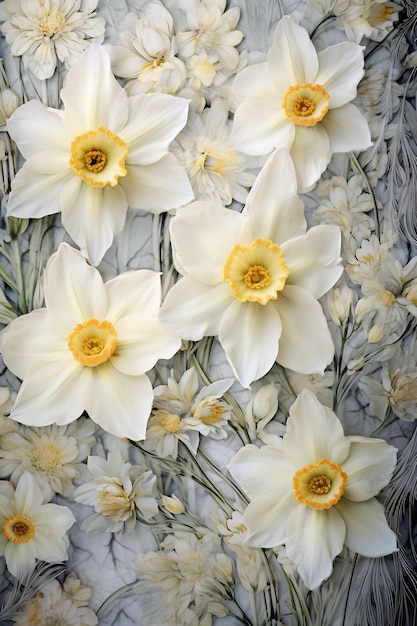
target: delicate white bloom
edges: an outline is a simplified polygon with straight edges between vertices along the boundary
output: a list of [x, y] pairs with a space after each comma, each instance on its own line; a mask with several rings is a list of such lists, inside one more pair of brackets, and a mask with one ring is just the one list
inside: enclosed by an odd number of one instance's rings
[[238, 150], [231, 135], [231, 122], [228, 122], [228, 110], [224, 101], [216, 100], [201, 113], [190, 114], [187, 125], [173, 143], [172, 148], [178, 159], [185, 167], [191, 183], [196, 200], [212, 200], [228, 206], [234, 199], [243, 204], [246, 200], [247, 194], [255, 179], [255, 175], [247, 170], [261, 164], [258, 159], [245, 155]]
[[263, 557], [261, 551], [247, 546], [240, 545], [233, 548], [237, 556], [236, 561], [236, 566], [238, 575], [243, 587], [247, 590], [256, 593], [263, 591], [267, 585], [267, 579]]
[[354, 293], [345, 283], [339, 287], [334, 287], [328, 294], [327, 299], [329, 312], [334, 323], [338, 326], [344, 326], [349, 317], [353, 301]]
[[212, 383], [202, 388], [194, 400], [187, 417], [187, 422], [190, 428], [197, 430], [202, 435], [209, 436], [215, 439], [226, 438], [228, 434], [227, 427], [228, 420], [231, 414], [231, 409], [221, 398], [229, 389], [235, 380], [227, 379]]
[[327, 7], [329, 11], [338, 18], [334, 24], [342, 26], [348, 39], [355, 42], [360, 43], [364, 37], [368, 38], [375, 41], [381, 41], [393, 28], [394, 24], [398, 19], [398, 14], [402, 7], [397, 3], [385, 0], [335, 0], [337, 1], [324, 0], [323, 4]]
[[0, 92], [0, 126], [4, 125], [9, 117], [11, 116], [18, 106], [18, 97], [16, 93], [10, 89], [6, 88]]
[[211, 55], [213, 63], [217, 63], [225, 70], [231, 72], [235, 70], [239, 63], [239, 53], [236, 48], [243, 38], [243, 33], [235, 28], [240, 18], [240, 11], [239, 7], [233, 7], [225, 12], [226, 2], [225, 0], [179, 0], [178, 5], [186, 14], [190, 30], [177, 33], [177, 38], [180, 56], [186, 59], [199, 54]]
[[180, 346], [180, 340], [156, 319], [159, 310], [161, 291], [159, 274], [150, 270], [139, 270], [124, 273], [104, 283], [98, 271], [87, 263], [80, 252], [63, 243], [49, 259], [44, 275], [45, 308], [38, 309], [11, 322], [0, 334], [0, 349], [7, 367], [23, 381], [10, 417], [24, 424], [42, 426], [54, 423], [64, 425], [76, 420], [86, 410], [90, 418], [112, 434], [137, 440], [145, 436], [146, 424], [152, 408], [153, 396], [152, 384], [146, 374], [160, 358], [171, 358]]
[[369, 129], [364, 117], [351, 102], [355, 97], [358, 83], [363, 75], [363, 51], [359, 45], [348, 42], [339, 43], [317, 53], [305, 29], [295, 24], [289, 16], [284, 16], [278, 24], [266, 62], [249, 66], [237, 74], [233, 84], [235, 95], [241, 102], [236, 111], [234, 122], [237, 144], [241, 150], [250, 154], [267, 154], [275, 148], [285, 148], [289, 150], [295, 164], [299, 189], [305, 190], [311, 187], [318, 179], [329, 163], [333, 153], [363, 150], [371, 146]]
[[124, 225], [128, 207], [157, 213], [186, 204], [194, 197], [185, 171], [168, 149], [170, 143], [187, 122], [188, 104], [184, 99], [164, 94], [146, 94], [129, 97], [112, 74], [108, 55], [102, 47], [92, 44], [68, 74], [66, 84], [61, 93], [65, 111], [48, 108], [38, 101], [31, 101], [19, 107], [8, 121], [7, 128], [26, 161], [14, 179], [7, 209], [9, 216], [37, 218], [61, 211], [63, 224], [68, 233], [91, 262], [97, 265], [112, 242], [114, 235], [120, 232]]
[[11, 49], [13, 55], [22, 57], [25, 68], [33, 73], [38, 79], [43, 80], [51, 77], [56, 69], [58, 60], [64, 63], [68, 68], [81, 55], [92, 42], [100, 44], [104, 40], [105, 22], [103, 18], [95, 17], [98, 0], [4, 0], [0, 12], [0, 20], [5, 21], [1, 28]]
[[129, 79], [124, 87], [130, 95], [154, 91], [174, 94], [184, 85], [186, 78], [186, 69], [182, 60], [177, 57], [177, 46], [174, 32], [172, 15], [158, 0], [154, 0], [147, 5], [145, 14], [140, 18], [129, 12], [121, 26], [120, 41], [122, 45], [112, 46], [109, 49], [114, 75]]
[[245, 411], [245, 415], [249, 434], [252, 440], [257, 437], [266, 444], [272, 445], [276, 437], [282, 436], [285, 432], [285, 426], [281, 423], [273, 419], [277, 412], [278, 408], [278, 398], [280, 391], [280, 385], [275, 383], [269, 383], [262, 386], [256, 390], [252, 390], [252, 396], [247, 405]]
[[194, 533], [179, 532], [167, 537], [161, 544], [162, 550], [138, 555], [136, 561], [137, 570], [139, 579], [149, 581], [162, 588], [164, 607], [169, 610], [170, 621], [166, 623], [196, 625], [207, 613], [219, 616], [226, 616], [228, 612], [223, 600], [228, 597], [228, 590], [233, 581], [232, 572], [232, 560], [222, 550], [218, 537], [211, 533], [206, 533], [199, 539]]
[[0, 387], [0, 433], [3, 435], [14, 432], [18, 432], [19, 428], [15, 421], [9, 418], [10, 413], [14, 404], [16, 396], [16, 392], [12, 391], [7, 387]]
[[248, 445], [237, 452], [229, 466], [230, 473], [246, 492], [251, 500], [244, 514], [244, 521], [249, 531], [247, 543], [255, 547], [271, 548], [284, 544], [289, 558], [293, 561], [305, 585], [310, 589], [315, 589], [331, 574], [334, 559], [342, 550], [344, 544], [353, 551], [368, 557], [380, 557], [396, 551], [396, 536], [387, 524], [383, 507], [374, 497], [390, 481], [396, 462], [396, 449], [382, 440], [359, 436], [345, 436], [340, 421], [332, 411], [319, 403], [314, 394], [305, 389], [291, 406], [286, 433], [277, 447]]
[[87, 606], [91, 593], [91, 589], [81, 585], [75, 574], [71, 573], [66, 578], [62, 587], [57, 580], [49, 580], [25, 606], [22, 612], [17, 615], [14, 620], [15, 626], [47, 626], [51, 625], [62, 626], [94, 626], [98, 624], [97, 615]]
[[403, 345], [394, 354], [390, 360], [382, 365], [380, 376], [380, 380], [367, 376], [362, 377], [359, 386], [370, 399], [369, 412], [381, 420], [385, 418], [388, 407], [400, 419], [410, 422], [417, 420], [417, 414], [415, 409], [417, 402], [417, 367], [415, 353], [415, 341], [413, 340], [410, 345]]
[[334, 348], [326, 320], [318, 300], [338, 279], [342, 271], [340, 264], [340, 230], [332, 225], [317, 226], [307, 231], [302, 202], [298, 196], [294, 169], [288, 153], [283, 150], [272, 153], [249, 194], [245, 209], [241, 214], [211, 203], [195, 202], [181, 209], [171, 221], [170, 229], [176, 267], [183, 276], [169, 291], [161, 308], [161, 319], [185, 339], [198, 340], [205, 336], [217, 335], [237, 379], [245, 386], [266, 374], [276, 361], [285, 367], [304, 373], [322, 373], [333, 356]]
[[68, 544], [66, 533], [75, 521], [73, 514], [67, 507], [49, 503], [43, 505], [43, 496], [34, 479], [29, 472], [25, 472], [19, 480], [14, 493], [11, 484], [3, 481], [0, 485], [10, 485], [10, 489], [0, 488], [0, 555], [5, 557], [7, 568], [13, 576], [19, 578], [33, 568], [37, 559], [50, 563], [67, 560], [68, 556], [66, 551]]
[[162, 503], [166, 510], [171, 513], [177, 515], [185, 512], [185, 507], [181, 500], [174, 494], [170, 496], [162, 495]]
[[173, 413], [186, 414], [189, 410], [192, 404], [194, 398], [197, 393], [199, 381], [195, 368], [191, 367], [180, 376], [171, 370], [171, 375], [167, 380], [167, 385], [160, 385], [154, 388], [154, 406], [158, 409], [162, 409]]
[[136, 513], [145, 520], [151, 519], [158, 511], [158, 506], [156, 500], [156, 476], [143, 467], [124, 462], [119, 449], [114, 448], [106, 460], [98, 456], [89, 456], [87, 463], [88, 470], [93, 475], [93, 481], [85, 483], [77, 488], [74, 494], [75, 501], [95, 508], [96, 513], [86, 519], [82, 524], [82, 528], [88, 532], [113, 532], [117, 534], [127, 534], [133, 531], [136, 524]]
[[161, 458], [170, 457], [176, 459], [178, 455], [178, 445], [180, 441], [186, 445], [194, 454], [197, 450], [199, 442], [199, 433], [195, 430], [191, 429], [188, 420], [175, 413], [171, 413], [163, 409], [154, 409], [148, 423], [145, 441], [141, 442], [143, 447], [154, 452]]
[[20, 431], [3, 434], [0, 438], [0, 477], [8, 477], [15, 486], [24, 470], [30, 472], [41, 490], [45, 501], [49, 501], [56, 493], [70, 498], [74, 489], [73, 480], [79, 478], [84, 469], [82, 462], [90, 452], [91, 448], [95, 441], [94, 434], [94, 425], [91, 421], [81, 417], [77, 422], [66, 426], [59, 426], [55, 424], [38, 429], [23, 427]]
[[224, 539], [228, 546], [234, 549], [234, 546], [240, 546], [244, 544], [248, 536], [248, 530], [245, 524], [243, 514], [239, 511], [233, 511], [231, 518], [227, 519], [224, 524], [218, 524], [217, 531], [223, 535]]

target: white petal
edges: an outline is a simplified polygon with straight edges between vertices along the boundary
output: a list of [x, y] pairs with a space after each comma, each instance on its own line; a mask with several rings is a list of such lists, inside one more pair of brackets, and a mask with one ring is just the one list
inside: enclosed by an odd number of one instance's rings
[[51, 329], [48, 321], [46, 309], [37, 309], [28, 314], [20, 316], [8, 324], [3, 330], [0, 335], [0, 348], [5, 364], [13, 373], [21, 379], [25, 378], [29, 370], [43, 355], [55, 351], [59, 354], [65, 354], [66, 350], [66, 343]]
[[173, 154], [167, 154], [158, 161], [145, 166], [127, 165], [127, 175], [119, 181], [127, 196], [127, 202], [130, 207], [158, 213], [182, 206], [192, 201], [194, 196], [188, 177], [185, 170]]
[[113, 187], [108, 185], [103, 188], [93, 187], [83, 182], [81, 178], [75, 176], [65, 185], [60, 197], [62, 216], [62, 223], [70, 236], [93, 265], [98, 265], [105, 253], [112, 243], [115, 234], [121, 231], [124, 225], [127, 211], [127, 203], [125, 194], [120, 184]]
[[334, 355], [334, 347], [326, 319], [319, 303], [308, 291], [292, 285], [286, 285], [283, 291], [278, 294], [277, 305], [282, 324], [282, 331], [277, 362], [297, 372], [305, 374], [318, 373], [323, 374], [326, 367], [331, 361]]
[[355, 43], [347, 42], [343, 42], [335, 45], [330, 46], [318, 53], [319, 65], [319, 70], [316, 79], [316, 83], [323, 86], [330, 96], [330, 107], [333, 109], [341, 106], [353, 100], [357, 93], [357, 86], [364, 74], [364, 61], [363, 48]]
[[228, 470], [232, 476], [252, 501], [257, 496], [264, 491], [272, 492], [275, 488], [280, 493], [289, 489], [292, 494], [292, 480], [293, 472], [284, 457], [281, 443], [281, 448], [269, 446], [264, 446], [260, 448], [252, 444], [247, 445], [240, 449], [232, 458], [228, 466]]
[[[70, 139], [65, 130], [62, 119], [62, 111], [50, 109], [37, 100], [33, 100], [17, 108], [7, 122], [7, 129], [11, 137], [17, 143], [20, 153], [27, 159], [44, 151], [61, 149], [67, 152], [67, 166], [69, 158]], [[39, 160], [42, 161], [42, 157], [38, 156]]]
[[304, 289], [317, 299], [327, 292], [337, 281], [343, 271], [340, 261], [341, 243], [341, 233], [338, 227], [330, 225], [321, 225], [312, 228], [303, 236], [287, 241], [281, 246], [286, 263], [290, 271], [286, 284], [295, 285]]
[[196, 341], [205, 336], [216, 336], [219, 331], [220, 319], [227, 307], [234, 298], [228, 284], [224, 283], [213, 286], [206, 285], [197, 281], [190, 276], [185, 276], [170, 289], [162, 305], [159, 317], [160, 321], [176, 332], [181, 338]]
[[241, 152], [251, 155], [260, 155], [267, 154], [275, 148], [284, 148], [289, 150], [293, 142], [295, 130], [294, 125], [288, 120], [282, 107], [277, 105], [277, 94], [272, 91], [249, 95], [236, 110], [233, 123], [233, 140], [236, 146]]
[[273, 37], [273, 41], [268, 54], [267, 60], [269, 69], [276, 89], [280, 92], [285, 94], [289, 87], [298, 84], [315, 83], [315, 80], [319, 65], [316, 50], [306, 30], [297, 24], [288, 16], [284, 16], [278, 24]]
[[88, 381], [90, 368], [83, 368], [72, 356], [69, 350], [67, 350], [68, 355], [51, 355], [48, 360], [38, 362], [29, 370], [19, 390], [15, 404], [12, 410], [11, 417], [22, 424], [33, 426], [43, 426], [55, 423], [59, 425], [67, 424], [77, 419], [83, 412], [86, 398], [89, 393]]
[[345, 460], [349, 454], [350, 442], [344, 435], [342, 424], [333, 411], [320, 403], [312, 392], [305, 388], [290, 407], [290, 415], [287, 421], [287, 428], [284, 438], [284, 451], [286, 459], [296, 470], [325, 458], [344, 467]]
[[61, 91], [61, 98], [65, 106], [64, 119], [64, 125], [70, 136], [75, 137], [91, 130], [96, 130], [100, 125], [116, 134], [124, 127], [128, 118], [128, 99], [124, 89], [119, 84], [112, 73], [109, 56], [102, 46], [91, 44], [68, 73], [65, 87]]
[[297, 506], [297, 502], [294, 497], [291, 489], [285, 491], [276, 489], [273, 491], [264, 491], [253, 500], [248, 506], [244, 513], [244, 522], [248, 530], [247, 542], [250, 546], [267, 548], [281, 545], [287, 541], [289, 532], [288, 523], [288, 518]]
[[255, 380], [259, 379], [269, 371], [274, 363], [278, 353], [278, 349], [281, 332], [281, 320], [276, 308], [271, 302], [264, 306], [257, 303], [246, 302], [242, 303], [235, 299], [228, 307], [221, 319], [219, 331], [219, 340], [236, 377], [242, 385], [248, 387]]
[[108, 307], [105, 318], [111, 320], [114, 325], [117, 322], [123, 317], [127, 315], [139, 315], [145, 312], [156, 316], [159, 311], [161, 300], [161, 283], [160, 274], [152, 270], [141, 269], [141, 270], [124, 272], [124, 273], [106, 282], [104, 286], [108, 297]]
[[238, 72], [234, 78], [232, 85], [231, 90], [236, 100], [240, 103], [248, 96], [259, 93], [271, 92], [270, 97], [272, 102], [272, 93], [274, 90], [271, 81], [268, 65], [266, 62], [250, 65]]
[[13, 180], [11, 193], [10, 193], [7, 205], [7, 214], [17, 217], [26, 218], [38, 218], [48, 215], [54, 214], [60, 212], [60, 199], [63, 186], [73, 177], [73, 173], [71, 169], [64, 165], [63, 161], [57, 158], [56, 162], [58, 166], [54, 172], [40, 173], [34, 159], [43, 158], [36, 156], [28, 160], [18, 172]]
[[109, 362], [94, 369], [94, 378], [92, 382], [91, 391], [86, 404], [86, 409], [91, 419], [101, 426], [105, 430], [117, 437], [138, 440], [145, 439], [147, 422], [152, 408], [153, 398], [152, 384], [146, 375], [140, 376], [129, 376], [121, 373]]
[[379, 493], [383, 487], [387, 485], [391, 478], [396, 464], [397, 451], [395, 447], [388, 444], [385, 441], [368, 437], [348, 437], [351, 443], [349, 455], [343, 465], [343, 469], [348, 475], [348, 480], [344, 491], [344, 495], [347, 499], [355, 501], [362, 501], [367, 500]]
[[293, 162], [287, 150], [276, 150], [271, 154], [258, 175], [248, 196], [243, 214], [248, 216], [247, 223], [253, 238], [260, 237], [279, 243], [283, 242], [298, 236], [305, 234], [307, 226], [304, 214], [304, 204], [297, 194], [297, 181]]
[[48, 319], [51, 325], [65, 340], [76, 325], [92, 318], [103, 320], [107, 309], [107, 294], [100, 275], [96, 269], [87, 263], [83, 255], [66, 243], [62, 243], [59, 247], [57, 252], [50, 257], [45, 270], [44, 285], [45, 301], [48, 313]]
[[167, 152], [171, 142], [186, 124], [188, 113], [188, 101], [182, 98], [165, 94], [150, 93], [129, 97], [129, 121], [123, 129], [120, 136], [129, 146], [128, 156], [126, 161], [128, 165], [148, 165], [160, 160]]
[[294, 141], [291, 148], [290, 153], [293, 159], [296, 170], [299, 189], [301, 191], [306, 190], [312, 186], [318, 180], [330, 161], [332, 153], [329, 136], [324, 126], [323, 121], [311, 127], [296, 126]]
[[385, 517], [383, 505], [374, 498], [364, 502], [351, 502], [343, 497], [337, 505], [337, 509], [344, 520], [347, 528], [345, 543], [350, 549], [364, 556], [373, 557], [379, 557], [387, 555], [397, 551], [397, 539], [395, 534], [389, 527]]
[[325, 510], [316, 510], [304, 505], [298, 505], [290, 515], [287, 521], [288, 527], [288, 538], [286, 544], [288, 557], [293, 560], [304, 583], [311, 590], [316, 589], [326, 579], [330, 576], [333, 568], [333, 560], [342, 550], [346, 532], [345, 524], [335, 507]]
[[14, 500], [17, 512], [23, 515], [30, 517], [33, 510], [38, 508], [42, 503], [42, 493], [35, 480], [30, 472], [24, 471], [17, 484], [14, 496]]
[[13, 543], [9, 541], [6, 546], [4, 554], [6, 562], [7, 568], [11, 574], [17, 578], [21, 577], [35, 566], [36, 556], [35, 545], [33, 541], [20, 544]]
[[115, 326], [117, 333], [117, 347], [110, 361], [119, 372], [133, 376], [139, 376], [150, 370], [159, 359], [169, 359], [177, 352], [181, 345], [180, 339], [160, 323], [145, 313], [138, 315], [129, 315], [119, 320]]
[[222, 282], [225, 263], [232, 249], [239, 242], [239, 234], [243, 221], [242, 216], [237, 212], [206, 202], [195, 202], [180, 210], [170, 222], [170, 232], [175, 253], [175, 259], [180, 263], [178, 269], [209, 285], [213, 285]]
[[332, 153], [343, 153], [358, 150], [364, 150], [372, 146], [371, 136], [368, 124], [361, 112], [354, 105], [349, 103], [339, 108], [330, 110], [321, 123], [327, 131], [330, 142], [330, 148]]

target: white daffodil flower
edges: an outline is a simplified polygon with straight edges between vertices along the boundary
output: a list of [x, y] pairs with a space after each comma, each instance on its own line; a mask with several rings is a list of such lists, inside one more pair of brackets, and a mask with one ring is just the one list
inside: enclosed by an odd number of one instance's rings
[[239, 104], [235, 113], [234, 128], [237, 144], [241, 151], [251, 155], [267, 154], [275, 148], [285, 148], [289, 150], [295, 164], [299, 189], [306, 190], [316, 182], [330, 161], [332, 154], [367, 149], [371, 144], [370, 132], [365, 118], [351, 102], [356, 95], [357, 86], [364, 73], [363, 49], [355, 43], [345, 42], [331, 46], [317, 53], [305, 29], [294, 23], [290, 17], [284, 16], [278, 24], [266, 62], [247, 67], [237, 74], [232, 89]]
[[26, 161], [14, 179], [7, 209], [9, 216], [37, 218], [61, 211], [63, 225], [85, 256], [95, 265], [99, 263], [115, 237], [124, 226], [128, 207], [157, 213], [186, 204], [193, 199], [193, 193], [186, 173], [173, 154], [168, 153], [169, 144], [184, 126], [187, 120], [188, 104], [186, 100], [165, 94], [143, 94], [129, 97], [111, 73], [110, 58], [102, 47], [92, 44], [68, 74], [66, 85], [60, 92], [65, 111], [48, 108], [38, 101], [31, 101], [19, 107], [8, 121], [7, 128]]
[[86, 410], [91, 419], [113, 435], [138, 440], [144, 438], [153, 400], [152, 384], [145, 373], [153, 367], [159, 358], [171, 358], [180, 347], [180, 339], [156, 320], [159, 311], [161, 291], [159, 274], [150, 270], [140, 270], [124, 273], [104, 283], [98, 271], [87, 263], [80, 253], [63, 242], [46, 266], [44, 288], [46, 307], [21, 316], [9, 324], [0, 334], [0, 350], [7, 367], [23, 381], [10, 416], [17, 421], [30, 426], [43, 426], [53, 423], [63, 425], [74, 421]]
[[237, 452], [231, 460], [229, 467], [231, 474], [248, 495], [251, 500], [244, 514], [244, 523], [248, 531], [246, 542], [253, 547], [271, 548], [285, 544], [288, 557], [293, 561], [305, 585], [310, 589], [316, 589], [331, 574], [333, 561], [345, 545], [355, 552], [368, 557], [382, 557], [397, 550], [396, 536], [387, 523], [383, 507], [374, 497], [390, 481], [396, 462], [396, 449], [381, 439], [358, 436], [345, 436], [340, 421], [332, 411], [320, 403], [312, 392], [304, 389], [290, 409], [286, 432], [279, 445], [259, 448], [249, 444]]
[[286, 151], [276, 151], [269, 158], [252, 188], [244, 211], [240, 214], [214, 204], [195, 202], [180, 210], [170, 224], [176, 267], [183, 276], [168, 293], [161, 309], [161, 319], [184, 339], [198, 340], [205, 336], [217, 336], [237, 379], [245, 386], [266, 374], [275, 362], [301, 373], [322, 373], [333, 357], [334, 347], [323, 311], [317, 300], [333, 286], [342, 272], [339, 255], [341, 242], [340, 231], [337, 227], [328, 225], [317, 226], [307, 231], [302, 201], [296, 193], [297, 187], [294, 169], [290, 156]]

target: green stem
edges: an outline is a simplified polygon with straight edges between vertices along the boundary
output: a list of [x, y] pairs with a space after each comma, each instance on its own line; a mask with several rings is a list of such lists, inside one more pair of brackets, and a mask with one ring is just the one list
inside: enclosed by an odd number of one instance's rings
[[360, 173], [362, 177], [365, 182], [368, 192], [372, 198], [374, 219], [375, 223], [375, 232], [378, 239], [380, 239], [380, 227], [378, 211], [377, 204], [377, 200], [372, 186], [367, 175], [356, 156], [353, 152], [349, 152], [349, 156], [352, 162]]

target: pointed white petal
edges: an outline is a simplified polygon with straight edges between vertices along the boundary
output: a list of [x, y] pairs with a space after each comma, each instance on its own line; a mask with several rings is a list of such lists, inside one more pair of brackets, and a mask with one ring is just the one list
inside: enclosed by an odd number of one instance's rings
[[61, 98], [65, 106], [64, 119], [64, 126], [72, 138], [102, 126], [116, 134], [124, 127], [128, 118], [128, 98], [126, 92], [119, 84], [112, 73], [109, 56], [103, 47], [92, 43], [68, 73], [65, 87], [61, 91]]
[[115, 326], [117, 333], [117, 347], [110, 360], [112, 364], [119, 372], [133, 376], [139, 376], [150, 370], [159, 359], [170, 359], [181, 346], [180, 338], [146, 313], [140, 315], [129, 315], [119, 320]]
[[239, 234], [243, 221], [242, 216], [237, 212], [206, 202], [195, 202], [180, 210], [170, 222], [170, 231], [175, 252], [175, 258], [184, 272], [205, 283], [213, 285], [219, 283], [223, 280], [224, 265], [232, 249], [239, 242]]
[[290, 153], [293, 159], [297, 175], [298, 185], [300, 191], [306, 190], [316, 183], [326, 168], [331, 158], [332, 153], [329, 136], [324, 126], [323, 121], [311, 127], [296, 126], [294, 141], [291, 148]]
[[229, 285], [225, 283], [211, 286], [200, 283], [190, 276], [185, 276], [170, 289], [162, 305], [159, 317], [160, 321], [176, 332], [181, 338], [196, 341], [205, 336], [215, 336], [219, 333], [220, 320], [225, 310], [233, 299], [232, 293]]
[[350, 442], [344, 435], [342, 424], [333, 411], [320, 403], [312, 392], [305, 388], [290, 407], [290, 415], [287, 421], [287, 428], [284, 438], [284, 451], [287, 461], [291, 464], [295, 471], [302, 467], [319, 461], [324, 458], [343, 466], [343, 471], [345, 466], [345, 459], [349, 456]]
[[127, 205], [126, 196], [120, 184], [113, 187], [108, 185], [103, 188], [93, 187], [83, 182], [81, 178], [74, 176], [63, 188], [60, 198], [62, 217], [62, 223], [70, 236], [93, 265], [98, 265], [105, 253], [112, 243], [115, 234], [121, 231], [124, 225], [127, 211]]
[[248, 506], [244, 514], [244, 522], [247, 527], [249, 532], [247, 538], [248, 545], [267, 548], [281, 545], [287, 541], [290, 530], [288, 527], [288, 518], [297, 507], [298, 504], [294, 497], [291, 489], [281, 490], [276, 489], [273, 491], [264, 491], [253, 500]]
[[269, 157], [257, 177], [247, 199], [243, 215], [248, 217], [247, 226], [250, 230], [252, 240], [258, 236], [280, 244], [292, 238], [305, 234], [307, 226], [304, 214], [304, 204], [297, 194], [297, 179], [292, 159], [286, 150], [280, 149], [273, 152]]
[[362, 501], [367, 500], [379, 493], [383, 487], [387, 485], [391, 478], [396, 464], [397, 451], [395, 447], [388, 444], [382, 440], [365, 437], [347, 437], [351, 443], [349, 455], [343, 465], [343, 469], [348, 475], [348, 480], [344, 491], [344, 495], [347, 499], [355, 501]]
[[298, 505], [287, 519], [288, 529], [288, 538], [286, 544], [288, 557], [293, 560], [304, 583], [311, 590], [316, 589], [323, 581], [329, 577], [332, 571], [334, 558], [342, 551], [346, 532], [345, 524], [335, 507], [325, 510], [317, 510], [304, 505]]
[[387, 555], [397, 551], [397, 539], [395, 534], [389, 527], [385, 517], [383, 505], [374, 498], [363, 502], [351, 502], [343, 497], [337, 505], [337, 509], [345, 522], [347, 530], [345, 544], [353, 551], [364, 556], [373, 557], [379, 557]]
[[355, 43], [347, 42], [343, 42], [335, 45], [330, 46], [318, 53], [319, 65], [319, 70], [316, 79], [316, 83], [323, 86], [330, 96], [330, 108], [337, 108], [353, 100], [357, 93], [357, 86], [364, 74], [364, 61], [363, 48]]
[[103, 429], [117, 437], [138, 440], [145, 439], [147, 422], [152, 408], [153, 398], [152, 384], [146, 375], [140, 376], [128, 376], [115, 369], [112, 364], [109, 362], [95, 369], [89, 396], [86, 403], [86, 409], [91, 419], [100, 425]]
[[146, 312], [151, 315], [157, 315], [161, 302], [161, 281], [160, 274], [151, 270], [142, 269], [142, 270], [124, 272], [124, 273], [106, 282], [104, 286], [108, 297], [108, 305], [106, 316], [114, 324], [127, 315], [139, 315]]
[[194, 196], [188, 177], [185, 170], [173, 154], [167, 154], [158, 161], [145, 166], [127, 165], [127, 174], [119, 183], [123, 188], [126, 194], [127, 202], [130, 207], [158, 213], [182, 206], [192, 201]]
[[232, 458], [228, 466], [229, 472], [246, 494], [253, 500], [263, 491], [273, 492], [276, 489], [281, 496], [288, 490], [292, 493], [292, 481], [293, 471], [284, 457], [282, 448], [267, 446], [259, 448], [253, 444], [249, 444], [240, 449]]
[[76, 325], [84, 322], [91, 318], [103, 320], [107, 309], [107, 294], [101, 277], [98, 271], [88, 263], [81, 253], [67, 244], [62, 242], [55, 254], [50, 257], [45, 271], [44, 284], [45, 301], [48, 313], [48, 321], [65, 341]]
[[364, 150], [372, 146], [371, 136], [368, 124], [365, 118], [355, 105], [349, 103], [336, 109], [331, 109], [327, 114], [321, 123], [326, 130], [328, 134], [330, 142], [330, 148], [332, 153], [345, 152], [360, 150]]
[[286, 264], [290, 271], [286, 284], [295, 285], [304, 289], [317, 299], [327, 292], [337, 281], [343, 271], [340, 261], [341, 243], [341, 233], [338, 227], [330, 225], [321, 225], [312, 228], [303, 236], [287, 241], [281, 245]]
[[[69, 157], [70, 139], [65, 130], [62, 119], [62, 111], [50, 109], [37, 100], [33, 100], [17, 108], [7, 122], [7, 129], [13, 140], [17, 143], [19, 150], [25, 159], [48, 150], [64, 150], [67, 154], [67, 166]], [[42, 156], [38, 158], [42, 162]]]
[[255, 380], [259, 379], [269, 371], [274, 363], [278, 353], [278, 349], [281, 332], [281, 320], [275, 305], [271, 302], [264, 306], [258, 303], [246, 302], [242, 303], [235, 299], [225, 311], [222, 317], [218, 334], [220, 343], [225, 351], [228, 360], [238, 380], [243, 386], [248, 387]]
[[283, 367], [287, 367], [297, 372], [306, 374], [315, 373], [323, 374], [326, 367], [332, 360], [334, 353], [334, 347], [326, 319], [319, 303], [308, 291], [292, 285], [286, 285], [283, 291], [278, 294], [277, 305], [282, 324], [282, 332], [277, 360]]
[[19, 544], [8, 541], [5, 548], [4, 554], [7, 566], [7, 568], [11, 574], [17, 578], [21, 577], [35, 566], [36, 560], [36, 553], [35, 544], [33, 541]]

